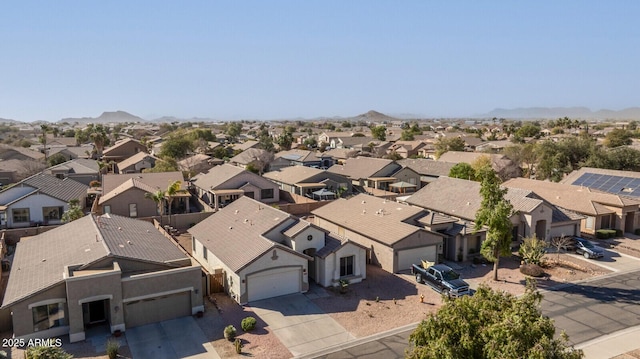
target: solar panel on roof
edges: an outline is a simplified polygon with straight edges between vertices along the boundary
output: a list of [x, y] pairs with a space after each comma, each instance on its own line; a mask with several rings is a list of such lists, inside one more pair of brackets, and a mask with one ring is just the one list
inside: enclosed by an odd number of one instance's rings
[[582, 175], [571, 184], [575, 185], [581, 185], [592, 175], [588, 173]]

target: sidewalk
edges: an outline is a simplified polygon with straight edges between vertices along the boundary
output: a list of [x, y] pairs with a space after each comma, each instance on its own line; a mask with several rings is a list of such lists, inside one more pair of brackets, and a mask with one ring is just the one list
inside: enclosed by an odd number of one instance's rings
[[640, 326], [630, 328], [582, 343], [575, 346], [576, 349], [582, 349], [585, 355], [585, 359], [607, 359], [633, 351], [638, 349], [638, 339], [640, 336]]

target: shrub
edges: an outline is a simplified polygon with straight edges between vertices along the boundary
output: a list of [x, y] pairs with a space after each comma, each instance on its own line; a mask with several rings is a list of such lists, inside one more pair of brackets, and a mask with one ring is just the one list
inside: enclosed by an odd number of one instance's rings
[[224, 330], [224, 336], [226, 340], [232, 341], [235, 339], [236, 333], [237, 332], [235, 327], [232, 325], [228, 325]]
[[241, 322], [241, 327], [243, 331], [247, 332], [251, 331], [256, 328], [255, 327], [257, 322], [255, 318], [253, 317], [245, 317]]
[[596, 238], [600, 239], [604, 239], [616, 237], [617, 231], [612, 229], [601, 229], [596, 231]]
[[533, 277], [541, 277], [544, 275], [544, 271], [539, 265], [535, 264], [524, 264], [520, 266], [520, 272], [524, 274]]
[[640, 228], [638, 228], [634, 230], [634, 234], [639, 235], [640, 235]]
[[117, 357], [119, 349], [120, 349], [120, 343], [116, 340], [108, 340], [106, 344], [106, 352], [109, 359], [114, 359]]
[[241, 354], [242, 353], [242, 349], [243, 345], [241, 340], [236, 338], [234, 342], [234, 344], [235, 350], [237, 354]]
[[620, 229], [616, 229], [615, 232], [615, 236], [618, 237], [622, 237], [623, 235], [623, 231]]
[[36, 347], [30, 347], [26, 350], [25, 355], [25, 359], [72, 359], [73, 356], [65, 352], [62, 348], [56, 347], [34, 346]]
[[545, 253], [546, 243], [543, 239], [538, 239], [535, 235], [532, 237], [527, 237], [523, 239], [523, 242], [519, 249], [519, 253], [520, 255], [526, 263], [540, 265], [541, 260]]
[[101, 185], [100, 181], [94, 180], [90, 182], [89, 185], [92, 188], [96, 187], [100, 187]]

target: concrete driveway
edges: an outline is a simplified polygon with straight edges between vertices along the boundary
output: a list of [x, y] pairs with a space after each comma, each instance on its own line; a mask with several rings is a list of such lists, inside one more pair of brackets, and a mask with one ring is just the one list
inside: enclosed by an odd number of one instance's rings
[[291, 352], [295, 356], [317, 351], [324, 348], [348, 342], [355, 338], [339, 324], [312, 302], [304, 294], [294, 294], [254, 302], [250, 303], [252, 310], [265, 322], [278, 338]]
[[206, 338], [200, 327], [199, 327], [192, 316], [175, 319], [128, 329], [126, 330], [125, 335], [129, 348], [134, 359], [173, 359], [182, 358], [205, 359], [219, 359], [220, 357]]
[[611, 249], [604, 249], [604, 257], [599, 259], [587, 259], [582, 256], [583, 255], [569, 254], [575, 257], [600, 266], [613, 272], [625, 272], [640, 269], [640, 259]]

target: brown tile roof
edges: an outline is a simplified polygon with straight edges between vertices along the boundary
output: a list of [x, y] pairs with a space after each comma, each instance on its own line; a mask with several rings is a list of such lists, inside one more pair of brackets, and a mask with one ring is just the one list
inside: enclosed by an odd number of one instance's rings
[[175, 244], [161, 234], [151, 223], [113, 215], [97, 217], [89, 215], [36, 236], [21, 240], [17, 246], [11, 273], [2, 306], [7, 306], [63, 282], [64, 267], [68, 265], [85, 265], [106, 257], [120, 257], [158, 263], [170, 263], [176, 260], [188, 258], [186, 254], [179, 250]]
[[118, 163], [117, 162], [118, 169], [123, 170], [128, 167], [132, 166], [142, 161], [147, 158], [147, 157], [156, 160], [158, 159], [154, 156], [144, 152], [139, 152], [129, 157]]
[[107, 194], [125, 182], [132, 178], [134, 178], [152, 188], [166, 190], [170, 184], [176, 181], [181, 181], [181, 189], [186, 190], [186, 186], [181, 172], [176, 171], [174, 172], [146, 173], [118, 174], [105, 174], [103, 177], [102, 188], [103, 186], [103, 195]]
[[451, 169], [456, 164], [442, 161], [437, 161], [429, 159], [404, 159], [396, 162], [403, 167], [409, 167], [417, 173], [421, 175], [438, 177], [441, 176], [448, 176]]
[[311, 177], [315, 176], [319, 174], [325, 173], [325, 171], [319, 169], [303, 166], [288, 166], [290, 167], [285, 167], [279, 171], [275, 171], [264, 173], [263, 177], [279, 182], [289, 184], [294, 184], [304, 182]]
[[248, 197], [243, 196], [188, 230], [191, 234], [216, 256], [216, 257], [236, 273], [264, 254], [276, 248], [304, 256], [288, 248], [265, 237], [266, 233], [288, 221], [293, 223], [294, 219], [291, 215], [270, 206], [265, 205]]
[[69, 178], [61, 179], [48, 174], [40, 173], [23, 180], [22, 183], [37, 189], [42, 193], [46, 194], [54, 198], [67, 202], [74, 199], [80, 199], [84, 197], [89, 186], [75, 181]]
[[[148, 193], [153, 193], [159, 190], [161, 188], [155, 188], [148, 185], [135, 178], [131, 178], [111, 191], [100, 197], [99, 204], [102, 204], [114, 198], [132, 188], [137, 188], [142, 190]], [[163, 187], [162, 190], [166, 190]]]
[[237, 163], [241, 164], [246, 165], [253, 162], [257, 159], [264, 158], [267, 151], [261, 149], [255, 148], [249, 148], [240, 153], [229, 160], [229, 162], [233, 163]]
[[358, 157], [356, 158], [350, 158], [345, 161], [344, 165], [335, 165], [329, 168], [327, 171], [339, 174], [347, 177], [351, 179], [364, 179], [372, 177], [378, 172], [386, 167], [394, 164], [394, 161], [388, 159], [384, 159], [364, 157]]
[[424, 212], [421, 208], [406, 205], [363, 194], [347, 199], [339, 199], [313, 211], [312, 214], [338, 225], [390, 246], [416, 232], [422, 230], [420, 227], [403, 222]]
[[134, 142], [140, 145], [140, 141], [130, 138], [126, 138], [116, 142], [115, 144], [103, 150], [103, 155], [108, 156], [110, 152], [111, 152], [117, 149], [130, 142]]
[[586, 187], [568, 185], [564, 184], [520, 178], [514, 178], [502, 184], [507, 187], [528, 189], [533, 191], [542, 198], [558, 206], [580, 213], [591, 215], [610, 213], [615, 212], [603, 206], [604, 205], [617, 207], [630, 206], [639, 206], [640, 200], [631, 199], [607, 193], [595, 192]]

